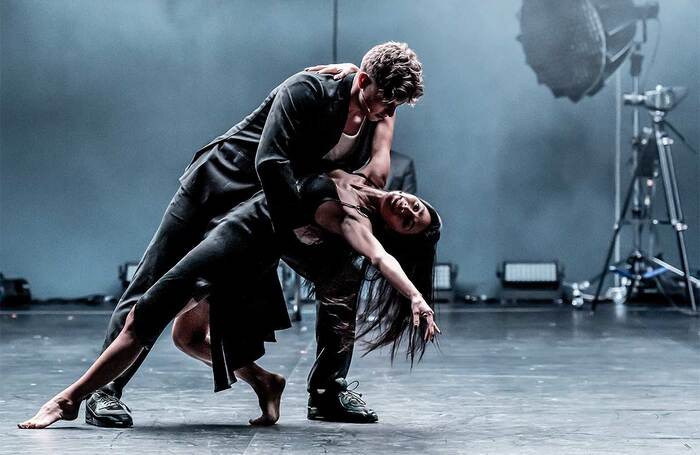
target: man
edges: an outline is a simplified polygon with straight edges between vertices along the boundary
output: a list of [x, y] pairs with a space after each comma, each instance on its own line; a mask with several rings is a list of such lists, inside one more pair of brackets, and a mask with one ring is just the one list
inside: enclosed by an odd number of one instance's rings
[[[152, 289], [174, 291], [160, 280], [193, 250], [206, 251], [202, 246], [213, 220], [219, 220], [232, 208], [245, 201], [262, 189], [266, 197], [273, 228], [278, 237], [293, 236], [302, 238], [314, 235], [302, 214], [296, 180], [301, 176], [334, 168], [353, 170], [360, 168], [375, 185], [383, 187], [388, 172], [395, 110], [400, 104], [415, 102], [422, 94], [422, 68], [414, 52], [403, 43], [388, 42], [374, 47], [365, 55], [359, 72], [338, 80], [326, 75], [299, 72], [275, 88], [257, 109], [242, 121], [198, 151], [180, 180], [181, 186], [168, 208], [138, 267], [131, 283], [117, 305], [110, 321], [103, 349], [107, 348], [124, 327], [126, 316], [137, 301]], [[323, 333], [317, 338], [319, 350], [309, 381], [309, 417], [343, 421], [376, 422], [377, 415], [347, 389], [345, 379], [352, 354], [335, 348], [342, 344], [333, 333]], [[132, 426], [132, 420], [128, 407], [120, 401], [123, 389], [145, 358], [149, 350], [144, 349], [141, 355], [121, 377], [86, 399], [86, 422], [100, 426]], [[265, 292], [256, 298], [266, 301], [284, 298], [273, 266], [260, 282]], [[290, 325], [287, 313], [270, 314], [270, 330], [283, 329]], [[330, 308], [322, 305], [319, 320], [340, 317], [354, 325], [354, 313], [326, 315]], [[343, 134], [354, 140], [341, 142]]]

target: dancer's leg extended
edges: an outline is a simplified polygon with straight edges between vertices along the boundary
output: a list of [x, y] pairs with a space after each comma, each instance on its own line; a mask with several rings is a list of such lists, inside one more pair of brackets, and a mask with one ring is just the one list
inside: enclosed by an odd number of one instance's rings
[[[180, 188], [169, 204], [155, 233], [138, 266], [130, 284], [120, 299], [111, 316], [103, 345], [103, 352], [115, 340], [125, 326], [127, 316], [141, 296], [203, 238], [212, 209], [201, 204], [186, 191]], [[124, 387], [139, 368], [150, 351], [144, 348], [131, 365], [118, 377], [88, 397], [86, 401], [85, 421], [89, 424], [106, 427], [130, 427], [133, 423], [130, 409], [120, 401]]]
[[[204, 300], [191, 309], [179, 315], [174, 322], [172, 332], [173, 341], [178, 348], [190, 356], [211, 366], [211, 345], [209, 331], [209, 303]], [[235, 374], [252, 387], [258, 398], [262, 414], [259, 418], [249, 420], [251, 425], [272, 425], [279, 419], [280, 401], [285, 385], [285, 379], [280, 375], [267, 371], [254, 362], [236, 370]]]
[[[194, 295], [200, 278], [213, 282], [229, 281], [234, 277], [244, 283], [257, 269], [255, 265], [271, 263], [277, 255], [273, 242], [268, 241], [273, 234], [269, 218], [264, 212], [265, 207], [260, 204], [262, 192], [258, 198], [252, 198], [241, 205], [209, 232], [205, 238], [201, 241], [163, 275], [138, 299], [130, 325], [145, 347], [150, 346], [169, 322], [185, 308], [190, 296]], [[243, 372], [242, 377], [247, 375]]]
[[[144, 254], [128, 287], [120, 299], [110, 319], [102, 350], [106, 350], [122, 331], [128, 315], [141, 296], [159, 279], [190, 251], [203, 237], [210, 215], [208, 210], [191, 197], [181, 187], [169, 204], [158, 228]], [[121, 376], [104, 388], [105, 391], [117, 397], [121, 397], [123, 388], [137, 370], [149, 351], [144, 349], [136, 360]]]
[[179, 314], [190, 309], [187, 303], [195, 287], [197, 277], [205, 277], [223, 267], [222, 262], [230, 258], [225, 255], [229, 252], [221, 248], [222, 237], [218, 235], [214, 235], [199, 244], [173, 267], [146, 292], [128, 314], [123, 328], [116, 338], [81, 378], [44, 405], [33, 418], [20, 424], [20, 428], [43, 428], [60, 419], [71, 420], [75, 418], [80, 401], [88, 394], [107, 384], [125, 371], [137, 358], [144, 348], [151, 345], [169, 322]]
[[134, 314], [133, 309], [127, 317], [125, 326], [111, 345], [105, 350], [85, 373], [76, 381], [42, 406], [38, 413], [32, 418], [18, 425], [21, 428], [44, 428], [59, 420], [72, 420], [77, 417], [79, 405], [83, 398], [95, 390], [111, 381], [132, 364], [143, 348], [143, 344], [136, 337], [134, 331]]

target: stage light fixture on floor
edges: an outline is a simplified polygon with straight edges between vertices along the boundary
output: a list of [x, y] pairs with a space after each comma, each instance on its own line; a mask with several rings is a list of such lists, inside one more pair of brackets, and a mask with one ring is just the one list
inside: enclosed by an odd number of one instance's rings
[[433, 282], [433, 286], [436, 296], [436, 301], [441, 302], [449, 302], [454, 301], [455, 293], [455, 287], [454, 282], [456, 277], [457, 271], [456, 265], [449, 263], [438, 263], [434, 265]]
[[530, 300], [555, 300], [561, 297], [561, 286], [563, 275], [563, 268], [555, 261], [538, 261], [516, 262], [507, 261], [502, 263], [496, 275], [501, 279], [501, 292], [500, 297], [501, 301]]
[[0, 272], [0, 308], [15, 307], [30, 304], [32, 299], [29, 285], [26, 279], [16, 278], [10, 279], [6, 278]]

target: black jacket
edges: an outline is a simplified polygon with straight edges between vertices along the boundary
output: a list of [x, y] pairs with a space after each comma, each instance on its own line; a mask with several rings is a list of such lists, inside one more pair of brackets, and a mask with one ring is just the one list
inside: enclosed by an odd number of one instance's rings
[[323, 156], [337, 143], [346, 124], [354, 73], [337, 82], [330, 76], [307, 72], [302, 72], [294, 75], [275, 88], [257, 109], [242, 121], [198, 151], [180, 180], [183, 187], [196, 197], [204, 200], [214, 193], [239, 190], [241, 185], [248, 185], [252, 189], [262, 188], [266, 197], [275, 231], [281, 233], [309, 223], [302, 214], [296, 180], [305, 175], [339, 168], [351, 171], [361, 167], [371, 156], [371, 144], [376, 124], [371, 122], [363, 131], [345, 161], [333, 163], [322, 160]]
[[[208, 235], [222, 235], [216, 238], [222, 249], [231, 252], [231, 270], [221, 270], [222, 275], [237, 276], [243, 266], [249, 272], [257, 272], [257, 279], [250, 278], [246, 287], [214, 284], [210, 298], [212, 355], [216, 391], [225, 388], [234, 380], [233, 371], [260, 356], [264, 352], [263, 339], [271, 340], [274, 330], [284, 329], [290, 325], [285, 303], [274, 268], [281, 253], [279, 237], [290, 236], [292, 228], [308, 224], [300, 205], [296, 181], [305, 175], [340, 168], [350, 171], [358, 169], [369, 159], [376, 124], [368, 121], [344, 162], [326, 162], [323, 158], [340, 139], [347, 117], [354, 74], [337, 81], [330, 76], [299, 72], [275, 88], [259, 107], [242, 121], [198, 151], [180, 179], [183, 188], [189, 197], [202, 204], [214, 204], [223, 216]], [[337, 253], [329, 248], [300, 248], [298, 242], [289, 242], [290, 248], [297, 247], [298, 251], [286, 251], [285, 260], [298, 260], [297, 269], [311, 279], [322, 279], [334, 270], [332, 266], [338, 262]], [[241, 254], [241, 248], [252, 253], [247, 258]]]

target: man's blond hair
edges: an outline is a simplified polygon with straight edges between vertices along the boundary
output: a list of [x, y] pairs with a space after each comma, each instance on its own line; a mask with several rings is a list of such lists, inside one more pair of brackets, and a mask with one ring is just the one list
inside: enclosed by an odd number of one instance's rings
[[365, 54], [362, 60], [360, 69], [368, 74], [377, 85], [385, 102], [395, 102], [399, 104], [406, 103], [412, 105], [423, 95], [422, 65], [418, 59], [416, 53], [404, 43], [390, 41], [373, 47]]

